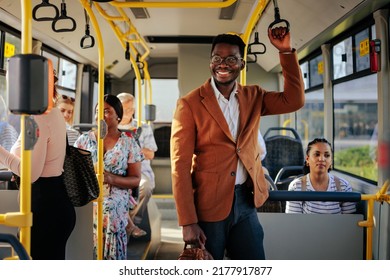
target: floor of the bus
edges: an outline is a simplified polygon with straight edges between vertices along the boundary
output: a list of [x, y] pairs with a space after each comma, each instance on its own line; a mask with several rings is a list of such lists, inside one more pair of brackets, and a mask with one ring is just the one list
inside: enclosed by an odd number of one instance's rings
[[154, 198], [158, 209], [161, 214], [161, 241], [155, 250], [151, 250], [151, 228], [149, 219], [143, 219], [145, 220], [138, 226], [148, 232], [146, 236], [139, 238], [129, 238], [128, 247], [128, 259], [131, 260], [149, 259], [160, 260], [176, 260], [183, 249], [184, 245], [182, 238], [181, 228], [178, 226], [176, 212], [173, 199], [167, 198], [162, 199]]

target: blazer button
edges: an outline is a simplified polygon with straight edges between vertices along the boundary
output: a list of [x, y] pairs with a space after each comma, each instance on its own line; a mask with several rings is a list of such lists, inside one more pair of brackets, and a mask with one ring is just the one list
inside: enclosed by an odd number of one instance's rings
[[231, 172], [231, 176], [235, 176], [236, 175], [235, 172]]
[[237, 148], [237, 153], [240, 153], [241, 149], [239, 148]]

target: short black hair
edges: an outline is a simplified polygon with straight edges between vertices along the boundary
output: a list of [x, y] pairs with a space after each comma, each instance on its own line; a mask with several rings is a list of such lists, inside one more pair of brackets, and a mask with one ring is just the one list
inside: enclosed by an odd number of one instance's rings
[[113, 107], [116, 113], [120, 119], [121, 120], [122, 120], [123, 114], [123, 109], [122, 104], [119, 98], [115, 96], [110, 94], [106, 94], [105, 96], [104, 94], [104, 101], [112, 107]]
[[223, 43], [229, 44], [231, 45], [235, 45], [239, 47], [239, 50], [241, 57], [244, 57], [245, 49], [246, 45], [240, 36], [233, 34], [220, 34], [215, 37], [214, 38], [212, 42], [211, 55], [216, 45], [216, 44]]

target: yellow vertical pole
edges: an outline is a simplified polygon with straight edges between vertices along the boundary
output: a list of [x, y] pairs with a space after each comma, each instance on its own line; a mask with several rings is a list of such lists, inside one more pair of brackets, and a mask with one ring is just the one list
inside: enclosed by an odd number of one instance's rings
[[[249, 43], [250, 36], [256, 24], [260, 18], [261, 15], [269, 1], [270, 0], [259, 0], [257, 4], [257, 5], [253, 11], [246, 28], [245, 32], [241, 36], [242, 39], [246, 45], [245, 50], [244, 56], [244, 60], [248, 59], [247, 58], [248, 43]], [[240, 72], [240, 82], [242, 85], [246, 85], [246, 71], [245, 69]]]
[[[22, 215], [31, 215], [31, 150], [25, 150], [25, 118], [29, 116], [23, 114], [21, 117], [21, 143], [22, 147], [21, 152], [21, 162], [20, 173], [21, 177], [20, 196], [20, 210]], [[32, 52], [32, 14], [31, 1], [27, 0], [21, 0], [21, 20], [22, 32], [21, 36], [22, 50], [22, 54], [28, 54]], [[22, 226], [20, 232], [20, 240], [29, 255], [30, 255], [31, 234], [31, 222], [30, 225]]]
[[374, 212], [374, 199], [369, 199], [371, 200], [368, 200], [367, 212], [367, 216], [369, 223], [368, 222], [369, 226], [367, 227], [366, 234], [366, 260], [371, 260], [372, 258], [372, 248], [373, 232], [374, 220], [373, 222]]
[[[152, 92], [151, 79], [149, 71], [147, 62], [145, 60], [145, 71], [144, 69], [145, 74], [146, 88], [145, 94], [147, 94], [147, 102], [144, 104], [152, 104]], [[149, 126], [151, 123], [151, 121], [148, 121]]]
[[103, 185], [103, 173], [104, 169], [103, 162], [103, 125], [102, 121], [104, 118], [104, 48], [102, 36], [100, 30], [99, 25], [88, 0], [80, 0], [81, 4], [87, 12], [89, 16], [91, 23], [94, 28], [97, 39], [98, 51], [99, 56], [98, 75], [98, 140], [97, 138], [98, 146], [97, 153], [98, 157], [97, 166], [97, 176], [100, 188], [100, 194], [97, 200], [97, 259], [102, 261], [103, 257], [103, 237], [102, 239], [103, 231], [103, 209], [102, 205], [103, 199], [103, 193], [102, 189]]
[[[142, 93], [141, 76], [138, 67], [135, 67], [134, 70], [138, 87], [138, 91], [137, 108], [137, 127], [139, 127], [141, 126], [142, 112]], [[136, 63], [135, 61], [135, 65], [137, 65]], [[131, 59], [132, 61], [132, 58]]]

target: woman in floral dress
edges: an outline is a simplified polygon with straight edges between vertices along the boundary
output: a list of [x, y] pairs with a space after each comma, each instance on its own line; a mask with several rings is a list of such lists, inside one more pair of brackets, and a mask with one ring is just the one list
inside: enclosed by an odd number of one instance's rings
[[[127, 260], [127, 241], [126, 226], [128, 222], [129, 200], [131, 193], [131, 189], [138, 187], [141, 177], [141, 162], [144, 158], [134, 138], [129, 137], [118, 129], [118, 125], [121, 120], [123, 113], [121, 102], [115, 95], [104, 95], [104, 119], [107, 124], [107, 134], [104, 140], [104, 183], [105, 193], [103, 203], [103, 259], [114, 260]], [[91, 131], [80, 136], [73, 146], [91, 151], [94, 163], [97, 163], [97, 131]], [[97, 239], [96, 232], [97, 227], [96, 220], [96, 209], [94, 212], [94, 248], [96, 254]]]

